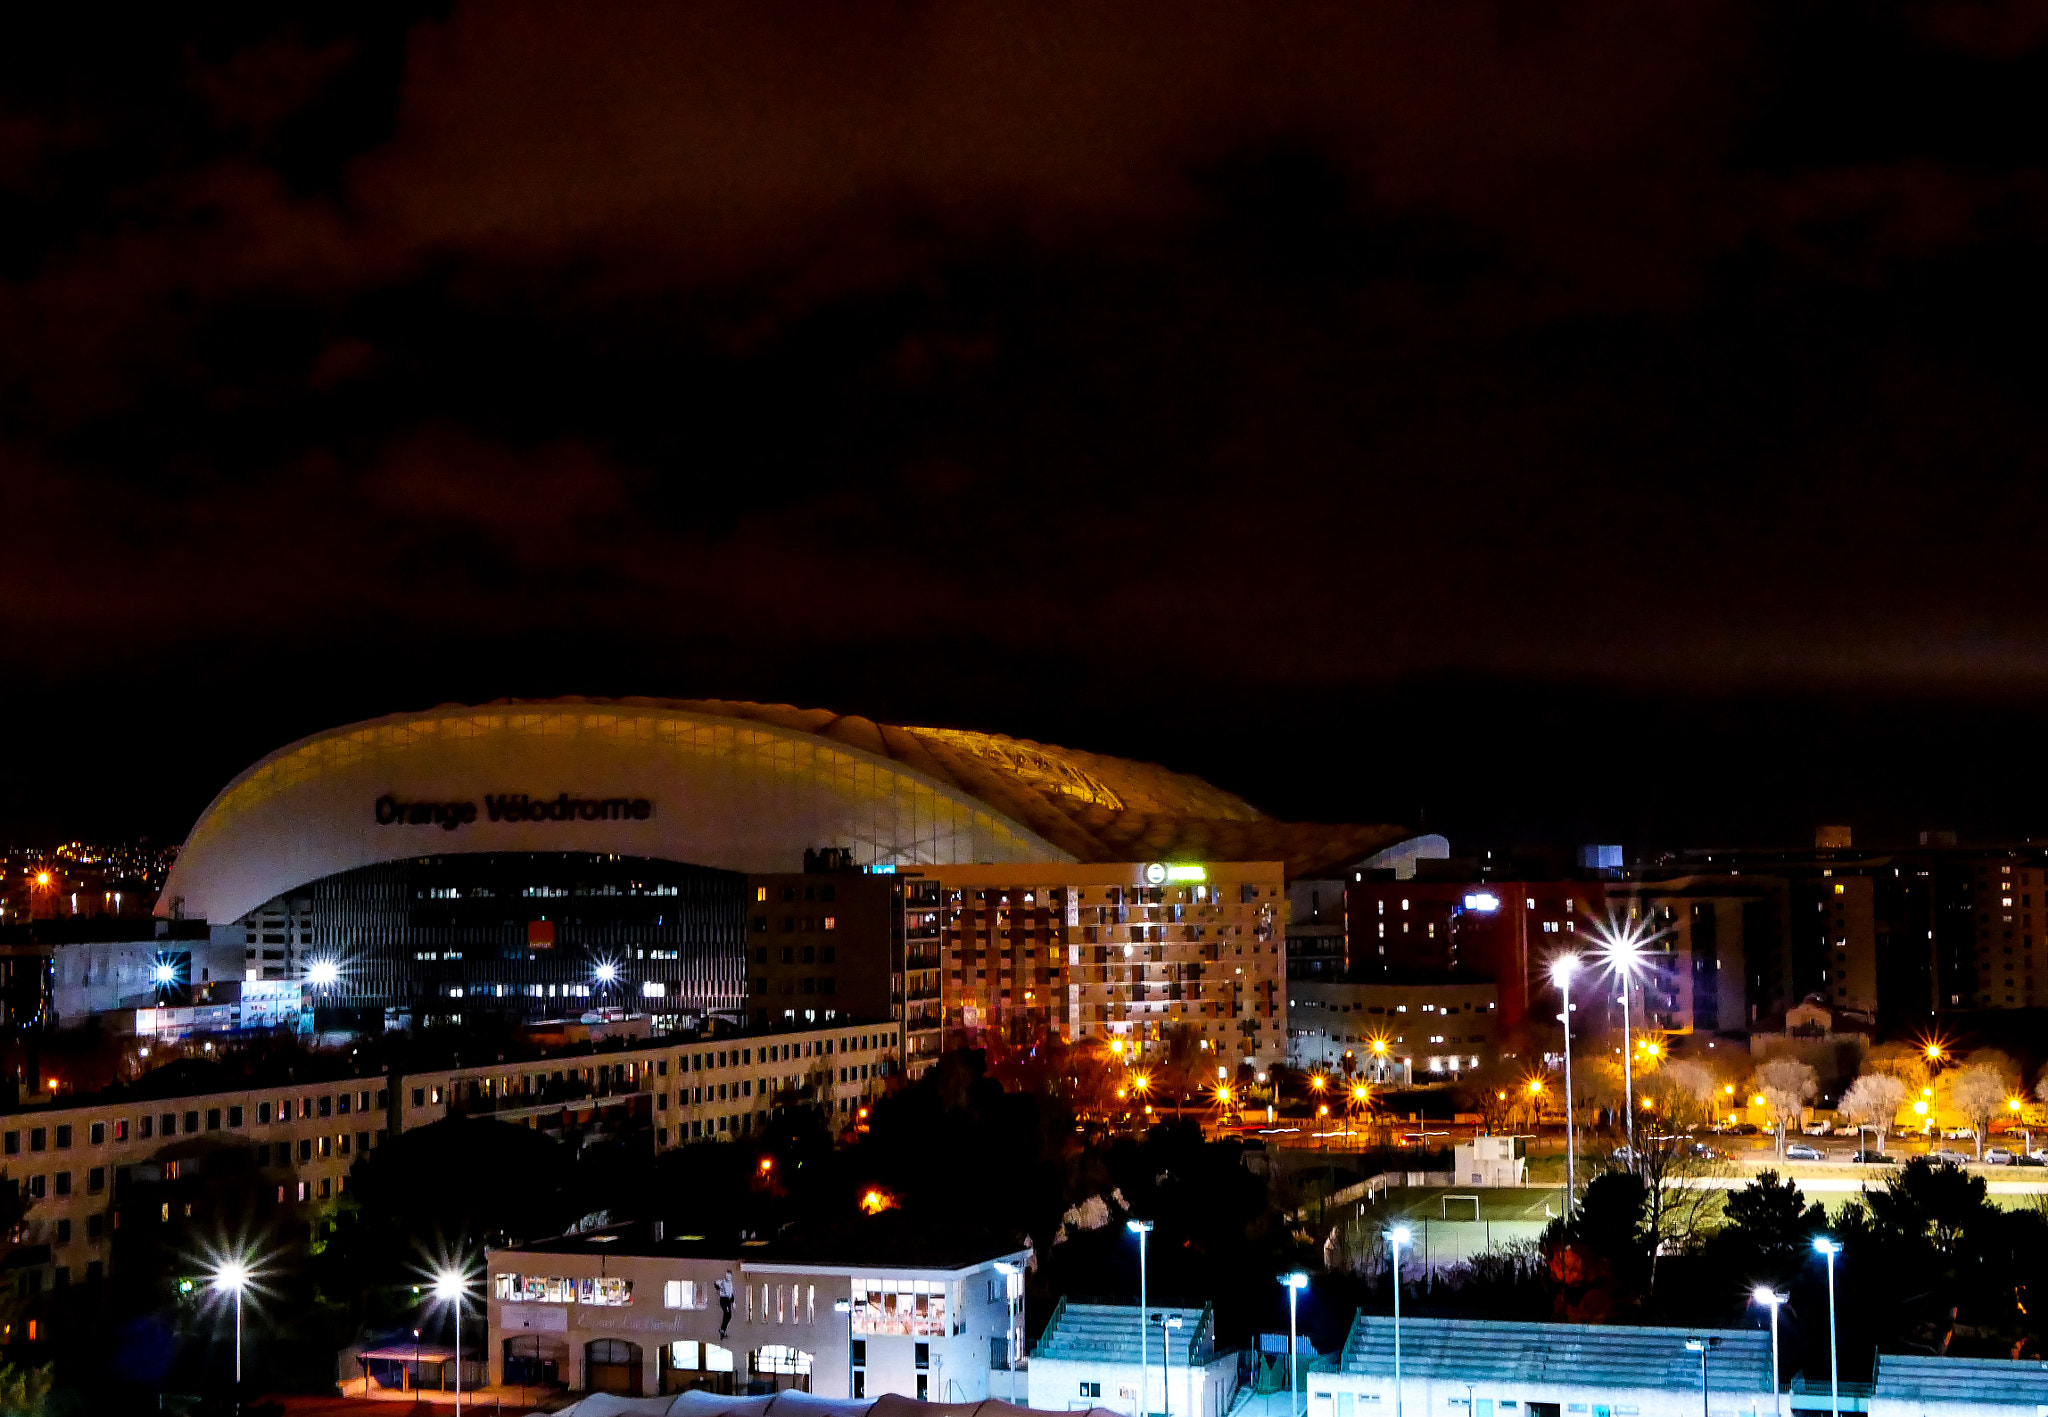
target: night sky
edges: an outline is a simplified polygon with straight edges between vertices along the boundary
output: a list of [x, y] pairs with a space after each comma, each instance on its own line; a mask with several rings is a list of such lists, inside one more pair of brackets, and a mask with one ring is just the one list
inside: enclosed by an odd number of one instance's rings
[[443, 701], [579, 693], [757, 698], [1010, 733], [1168, 762], [1290, 816], [1419, 824], [1482, 841], [1796, 842], [1833, 820], [1874, 841], [1945, 826], [1978, 838], [2048, 831], [2041, 731], [2047, 700], [2048, 3], [1711, 3], [973, 4], [15, 6], [0, 25], [0, 584], [7, 739], [0, 834], [178, 835], [230, 774], [288, 738], [352, 718]]

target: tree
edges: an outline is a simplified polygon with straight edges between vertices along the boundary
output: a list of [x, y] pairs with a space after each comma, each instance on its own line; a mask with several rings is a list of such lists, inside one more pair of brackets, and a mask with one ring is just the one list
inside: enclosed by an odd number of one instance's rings
[[1907, 1083], [1896, 1074], [1872, 1072], [1858, 1077], [1844, 1093], [1838, 1104], [1838, 1110], [1851, 1121], [1875, 1127], [1880, 1130], [1880, 1149], [1888, 1143], [1891, 1126], [1910, 1092]]
[[1595, 1176], [1586, 1188], [1582, 1203], [1569, 1215], [1550, 1222], [1539, 1243], [1547, 1264], [1554, 1297], [1554, 1316], [1563, 1322], [1600, 1322], [1614, 1317], [1618, 1312], [1639, 1307], [1647, 1291], [1653, 1238], [1644, 1226], [1648, 1192], [1641, 1177], [1625, 1171], [1611, 1171]]
[[1765, 1098], [1766, 1109], [1777, 1127], [1779, 1155], [1783, 1153], [1786, 1125], [1799, 1119], [1804, 1104], [1816, 1095], [1818, 1089], [1816, 1072], [1812, 1066], [1791, 1057], [1778, 1057], [1761, 1064], [1756, 1071], [1758, 1090]]
[[1969, 1119], [1976, 1137], [1978, 1160], [1982, 1159], [1984, 1140], [1990, 1117], [2002, 1106], [2007, 1093], [2007, 1083], [1992, 1066], [1974, 1063], [1954, 1073], [1949, 1083], [1950, 1096], [1955, 1106]]

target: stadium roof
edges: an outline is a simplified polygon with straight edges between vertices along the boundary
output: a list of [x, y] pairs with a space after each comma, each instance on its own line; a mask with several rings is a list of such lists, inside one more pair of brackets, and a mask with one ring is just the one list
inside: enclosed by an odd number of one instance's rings
[[[1711, 1356], [1712, 1386], [1724, 1393], [1772, 1391], [1770, 1334], [1755, 1330], [1701, 1330], [1670, 1327], [1569, 1324], [1411, 1317], [1400, 1323], [1403, 1380], [1477, 1381], [1699, 1391], [1700, 1357], [1684, 1347], [1687, 1340], [1710, 1339], [1716, 1343]], [[1358, 1315], [1336, 1365], [1339, 1372], [1390, 1378], [1393, 1372], [1394, 1328], [1390, 1317]]]
[[447, 852], [570, 850], [647, 857], [752, 873], [797, 870], [808, 847], [846, 847], [856, 865], [1281, 860], [1291, 877], [1318, 874], [1416, 840], [1403, 827], [1283, 823], [1200, 779], [1149, 764], [973, 731], [887, 725], [821, 710], [712, 700], [563, 699], [441, 706], [333, 728], [277, 750], [237, 776], [199, 817], [159, 898], [158, 915], [225, 923], [309, 882], [375, 863]]
[[1877, 1355], [1873, 1395], [1877, 1398], [1921, 1403], [1944, 1402], [1980, 1404], [1992, 1401], [2006, 1404], [2048, 1406], [2048, 1361], [1900, 1354]]

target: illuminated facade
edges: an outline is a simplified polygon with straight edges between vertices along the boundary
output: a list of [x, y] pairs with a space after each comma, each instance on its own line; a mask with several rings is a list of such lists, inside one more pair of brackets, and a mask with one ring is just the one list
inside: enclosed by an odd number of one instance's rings
[[[910, 1025], [917, 1050], [936, 1052], [943, 1027], [1016, 1026], [1149, 1037], [1177, 1024], [1260, 1057], [1278, 1057], [1285, 1004], [1278, 997], [1286, 875], [1406, 849], [1415, 840], [1396, 827], [1283, 824], [1211, 784], [1155, 766], [984, 733], [886, 725], [823, 711], [720, 701], [564, 700], [442, 707], [344, 726], [281, 748], [236, 777], [201, 814], [157, 902], [160, 918], [209, 925], [215, 945], [240, 945], [247, 980], [305, 980], [318, 1007], [387, 1010], [386, 1022], [454, 1019], [481, 1010], [550, 1015], [609, 1003], [680, 1020], [711, 1015], [783, 1027], [865, 1015], [877, 1000]], [[827, 940], [823, 921], [864, 915], [819, 909], [797, 870], [822, 878], [895, 875], [884, 924]], [[1209, 861], [1212, 882], [1147, 882], [1146, 862]], [[830, 982], [838, 998], [868, 1000], [857, 1009], [802, 999]], [[984, 956], [973, 964], [947, 957], [941, 932], [964, 922], [951, 947]]]
[[1279, 861], [1198, 864], [1134, 863], [1075, 866], [1039, 871], [1015, 865], [930, 868], [928, 876], [938, 883], [938, 994], [946, 1025], [970, 1036], [993, 1034], [1020, 1045], [1038, 1037], [1124, 1040], [1141, 1048], [1165, 1045], [1176, 1030], [1221, 1056], [1279, 1062], [1285, 1051], [1284, 867]]

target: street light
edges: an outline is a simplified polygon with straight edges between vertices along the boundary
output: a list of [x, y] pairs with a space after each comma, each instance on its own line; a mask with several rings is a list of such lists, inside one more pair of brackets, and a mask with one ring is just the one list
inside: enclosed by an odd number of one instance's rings
[[248, 1265], [241, 1260], [226, 1260], [217, 1267], [212, 1280], [212, 1286], [216, 1291], [232, 1293], [235, 1310], [234, 1378], [237, 1410], [239, 1410], [242, 1379], [242, 1327], [243, 1295], [251, 1277]]
[[455, 1414], [459, 1417], [462, 1409], [462, 1375], [460, 1343], [464, 1301], [468, 1284], [467, 1278], [460, 1270], [448, 1269], [436, 1275], [433, 1285], [434, 1296], [439, 1300], [452, 1305], [454, 1314]]
[[1400, 1293], [1400, 1248], [1411, 1241], [1411, 1232], [1407, 1227], [1396, 1225], [1388, 1233], [1392, 1258], [1393, 1286], [1394, 1369], [1394, 1383], [1396, 1400], [1395, 1417], [1402, 1417], [1403, 1398], [1401, 1372]]
[[1564, 1105], [1567, 1133], [1567, 1183], [1566, 1214], [1570, 1213], [1575, 1198], [1575, 1137], [1573, 1097], [1571, 1075], [1569, 1017], [1571, 1011], [1570, 980], [1582, 965], [1578, 955], [1568, 954], [1554, 959], [1550, 967], [1551, 978], [1560, 991], [1563, 1005], [1564, 1067], [1565, 1098]]
[[1708, 1417], [1708, 1356], [1712, 1348], [1719, 1345], [1719, 1339], [1709, 1337], [1688, 1339], [1684, 1342], [1686, 1351], [1700, 1353], [1701, 1367], [1702, 1412], [1704, 1417]]
[[1632, 1040], [1629, 997], [1636, 973], [1642, 966], [1642, 951], [1652, 937], [1646, 928], [1632, 921], [1624, 926], [1610, 917], [1605, 928], [1598, 932], [1609, 971], [1620, 978], [1622, 986], [1621, 998], [1624, 1028], [1623, 1056], [1628, 1145], [1632, 1170], [1640, 1170], [1634, 1143], [1634, 1103], [1632, 1087]]
[[1179, 1315], [1161, 1313], [1152, 1315], [1152, 1322], [1159, 1324], [1162, 1330], [1162, 1417], [1170, 1417], [1171, 1410], [1170, 1395], [1170, 1345], [1167, 1330], [1181, 1328], [1183, 1321]]
[[1297, 1413], [1297, 1318], [1296, 1311], [1298, 1294], [1309, 1285], [1309, 1277], [1305, 1272], [1295, 1271], [1282, 1277], [1282, 1282], [1287, 1290], [1289, 1302], [1289, 1377], [1290, 1417]]
[[1827, 1236], [1817, 1236], [1813, 1243], [1814, 1249], [1826, 1256], [1829, 1311], [1831, 1395], [1831, 1417], [1840, 1417], [1838, 1358], [1834, 1273], [1834, 1260], [1841, 1248], [1838, 1242]]
[[1127, 1220], [1127, 1229], [1137, 1235], [1140, 1251], [1140, 1378], [1133, 1404], [1133, 1417], [1142, 1417], [1147, 1409], [1141, 1405], [1146, 1401], [1145, 1389], [1148, 1379], [1148, 1363], [1146, 1310], [1148, 1305], [1146, 1273], [1147, 1236], [1154, 1230], [1154, 1221], [1134, 1219]]
[[1774, 1417], [1782, 1417], [1782, 1398], [1780, 1393], [1778, 1319], [1780, 1306], [1788, 1300], [1789, 1296], [1770, 1287], [1759, 1285], [1753, 1291], [1752, 1298], [1754, 1302], [1769, 1306], [1771, 1317], [1772, 1352], [1771, 1372], [1773, 1385]]

